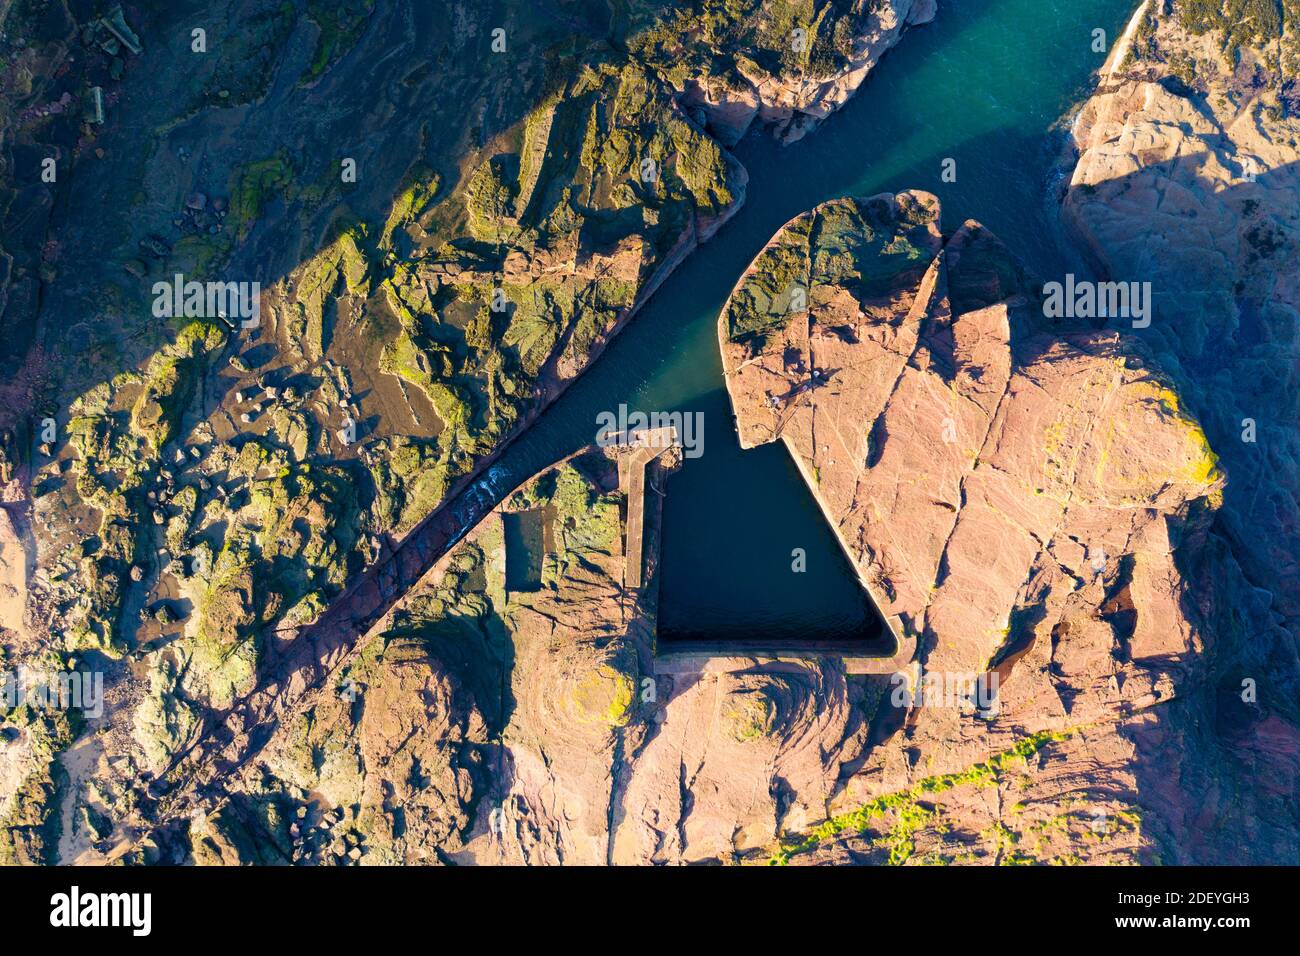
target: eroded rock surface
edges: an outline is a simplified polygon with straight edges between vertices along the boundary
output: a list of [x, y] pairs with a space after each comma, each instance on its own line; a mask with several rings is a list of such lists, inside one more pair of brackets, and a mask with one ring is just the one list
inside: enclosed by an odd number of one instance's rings
[[[912, 698], [894, 697], [908, 715], [877, 726], [884, 738], [834, 800], [841, 812], [787, 844], [782, 859], [906, 859], [1015, 861], [1215, 858], [1188, 811], [1198, 779], [1217, 772], [1223, 749], [1187, 739], [1216, 690], [1210, 685], [1205, 606], [1188, 582], [1222, 498], [1223, 475], [1198, 423], [1140, 343], [1111, 331], [1056, 328], [1044, 319], [1038, 289], [996, 238], [974, 221], [944, 235], [936, 197], [912, 192], [828, 203], [791, 221], [769, 244], [733, 292], [718, 325], [726, 372], [743, 444], [783, 440], [895, 628], [920, 635]], [[1253, 835], [1258, 859], [1283, 859], [1292, 837], [1285, 797], [1261, 796]], [[995, 705], [972, 696], [971, 678], [991, 671], [1000, 678]]]
[[[1164, 368], [1180, 378], [1183, 401], [1200, 418], [1226, 473], [1225, 494], [1208, 542], [1183, 570], [1205, 616], [1212, 695], [1203, 712], [1216, 714], [1213, 735], [1195, 727], [1163, 728], [1162, 746], [1173, 764], [1167, 786], [1208, 792], [1207, 807], [1188, 806], [1178, 812], [1201, 825], [1226, 817], [1277, 847], [1276, 828], [1295, 821], [1294, 811], [1279, 811], [1276, 792], [1296, 793], [1300, 673], [1295, 642], [1297, 614], [1297, 407], [1295, 334], [1298, 314], [1297, 247], [1299, 101], [1294, 77], [1300, 56], [1300, 11], [1294, 2], [1257, 4], [1244, 0], [1223, 5], [1146, 3], [1137, 11], [1096, 92], [1074, 121], [1061, 211], [1066, 228], [1091, 266], [1104, 278], [1150, 283], [1157, 307], [1149, 329], [1137, 329]], [[1216, 838], [1193, 829], [1182, 859], [1214, 859]], [[1202, 767], [1194, 757], [1175, 755], [1178, 744], [1220, 754]]]
[[[798, 4], [746, 2], [740, 16], [728, 17], [679, 5], [657, 14], [654, 24], [636, 37], [636, 51], [684, 95], [683, 104], [703, 111], [710, 131], [727, 145], [737, 142], [756, 119], [787, 143], [799, 140], [850, 98], [885, 53], [896, 44], [907, 26], [927, 23], [936, 15], [937, 0], [888, 0], [828, 3], [819, 8]], [[691, 39], [702, 32], [704, 44]]]
[[[1217, 831], [1250, 835], [1252, 860], [1282, 860], [1290, 847], [1285, 774], [1242, 800], [1236, 760], [1293, 760], [1286, 724], [1271, 720], [1246, 744], [1210, 678], [1206, 604], [1186, 584], [1213, 555], [1213, 521], [1224, 478], [1200, 428], [1140, 343], [1111, 331], [1058, 327], [1044, 319], [1036, 288], [996, 237], [973, 221], [945, 234], [936, 197], [914, 192], [827, 203], [787, 225], [742, 278], [719, 320], [724, 365], [745, 444], [783, 439], [894, 627], [919, 639], [916, 666], [905, 681], [846, 677], [834, 661], [726, 666], [670, 676], [654, 674], [655, 515], [646, 513], [647, 589], [626, 586], [626, 499], [614, 451], [593, 449], [539, 474], [485, 516], [371, 630], [355, 652], [235, 777], [210, 790], [181, 847], [210, 863], [255, 859], [247, 833], [297, 862], [639, 863], [714, 860], [805, 862], [1138, 862], [1224, 859]], [[966, 677], [997, 673], [997, 699], [971, 701]], [[1193, 808], [1188, 790], [1211, 798]]]
[[[1251, 576], [1274, 593], [1278, 608], [1290, 619], [1296, 614], [1296, 431], [1293, 339], [1300, 299], [1295, 252], [1300, 189], [1297, 101], [1293, 77], [1298, 55], [1296, 25], [1291, 18], [1230, 28], [1182, 9], [1168, 14], [1160, 4], [1146, 4], [1131, 28], [1131, 42], [1116, 54], [1114, 68], [1074, 122], [1073, 139], [1077, 152], [1062, 205], [1065, 222], [1092, 264], [1108, 277], [1150, 282], [1158, 310], [1146, 335], [1165, 361], [1194, 383], [1188, 397], [1206, 422], [1215, 446], [1229, 465], [1228, 505], [1223, 516], [1242, 541], [1241, 555]], [[1249, 532], [1260, 524], [1271, 527], [1267, 536]]]

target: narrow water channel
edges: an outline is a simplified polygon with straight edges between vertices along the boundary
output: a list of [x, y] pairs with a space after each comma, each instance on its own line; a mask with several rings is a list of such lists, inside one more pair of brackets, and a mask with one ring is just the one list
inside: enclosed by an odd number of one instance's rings
[[[734, 151], [751, 174], [747, 201], [738, 215], [679, 269], [595, 364], [499, 461], [505, 487], [512, 486], [595, 438], [597, 415], [625, 403], [632, 409], [703, 412], [704, 452], [669, 480], [665, 505], [660, 618], [660, 638], [746, 642], [856, 640], [880, 635], [878, 617], [783, 447], [775, 445], [742, 453], [734, 435], [716, 341], [716, 317], [738, 276], [770, 237], [791, 217], [827, 199], [911, 188], [933, 190], [943, 202], [945, 230], [975, 217], [998, 233], [1035, 273], [1048, 276], [1064, 271], [1043, 202], [1056, 153], [1047, 133], [1088, 93], [1092, 76], [1107, 54], [1093, 51], [1094, 30], [1105, 30], [1107, 47], [1120, 34], [1136, 0], [944, 0], [933, 24], [910, 31], [846, 107], [798, 144], [784, 147], [753, 131]], [[940, 181], [944, 159], [956, 160], [956, 183]], [[795, 572], [792, 551], [803, 548], [807, 570]]]

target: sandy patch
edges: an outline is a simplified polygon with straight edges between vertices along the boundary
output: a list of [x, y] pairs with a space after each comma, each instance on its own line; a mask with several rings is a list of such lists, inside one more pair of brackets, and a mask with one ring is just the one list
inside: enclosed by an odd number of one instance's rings
[[15, 637], [21, 638], [25, 635], [24, 614], [28, 590], [28, 554], [20, 530], [16, 527], [8, 509], [0, 506], [0, 632], [9, 631], [14, 633], [4, 637], [11, 639]]
[[92, 846], [93, 836], [79, 818], [78, 811], [83, 801], [88, 799], [87, 782], [104, 771], [103, 746], [97, 734], [86, 734], [58, 757], [70, 780], [60, 810], [62, 824], [58, 852], [59, 862], [64, 865], [87, 865], [102, 864], [105, 858]]

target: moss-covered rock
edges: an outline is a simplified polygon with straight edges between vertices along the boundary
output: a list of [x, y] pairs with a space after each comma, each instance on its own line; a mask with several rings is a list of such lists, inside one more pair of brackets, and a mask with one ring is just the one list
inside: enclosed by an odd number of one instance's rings
[[185, 700], [181, 692], [179, 669], [170, 654], [156, 655], [150, 667], [148, 692], [136, 707], [133, 720], [133, 736], [143, 752], [146, 766], [155, 772], [161, 770], [177, 753], [198, 727], [200, 718], [196, 708]]
[[148, 443], [150, 451], [157, 453], [176, 435], [181, 417], [192, 398], [203, 363], [209, 355], [223, 347], [226, 340], [226, 332], [214, 322], [194, 321], [183, 327], [172, 345], [165, 347], [151, 358], [145, 369], [143, 387], [132, 409], [132, 424], [135, 431]]
[[[60, 772], [56, 763], [58, 755], [72, 743], [81, 729], [82, 720], [78, 711], [34, 707], [29, 703], [0, 714], [0, 770], [0, 856], [0, 865], [55, 864], [60, 827], [57, 796], [60, 790]], [[57, 658], [49, 657], [51, 670], [57, 672], [64, 668]]]
[[282, 195], [293, 183], [294, 171], [287, 152], [282, 150], [273, 156], [241, 166], [232, 172], [230, 183], [230, 210], [228, 220], [238, 240], [244, 240], [267, 204], [274, 198]]

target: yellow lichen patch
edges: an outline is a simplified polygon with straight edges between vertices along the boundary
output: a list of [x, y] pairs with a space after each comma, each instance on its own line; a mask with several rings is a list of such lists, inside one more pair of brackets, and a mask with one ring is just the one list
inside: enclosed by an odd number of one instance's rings
[[625, 725], [630, 717], [633, 694], [633, 683], [630, 677], [607, 664], [603, 664], [579, 679], [572, 693], [571, 700], [578, 719], [585, 723], [601, 723], [613, 728]]
[[1113, 407], [1123, 414], [1103, 414], [1104, 420], [1099, 422], [1092, 433], [1092, 476], [1098, 489], [1121, 505], [1147, 504], [1171, 486], [1183, 488], [1191, 498], [1209, 494], [1223, 478], [1219, 463], [1199, 422], [1183, 408], [1176, 393], [1167, 384], [1150, 376], [1123, 383], [1114, 396]]
[[1196, 485], [1207, 486], [1218, 482], [1223, 476], [1218, 461], [1218, 457], [1211, 448], [1207, 437], [1199, 422], [1183, 408], [1177, 393], [1167, 386], [1154, 380], [1148, 380], [1139, 384], [1147, 394], [1147, 400], [1156, 404], [1164, 416], [1172, 420], [1180, 427], [1183, 446], [1186, 452], [1185, 457], [1175, 474], [1176, 479]]

